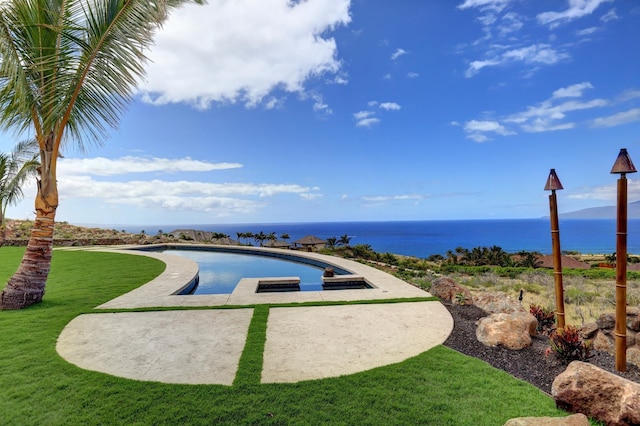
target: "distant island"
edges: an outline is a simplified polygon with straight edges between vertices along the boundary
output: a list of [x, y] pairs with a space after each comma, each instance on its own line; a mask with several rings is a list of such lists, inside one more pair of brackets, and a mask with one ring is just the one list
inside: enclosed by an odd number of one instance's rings
[[[559, 218], [574, 219], [615, 219], [617, 216], [617, 210], [616, 206], [605, 206], [601, 207], [594, 207], [566, 213], [559, 214]], [[628, 212], [627, 214], [629, 219], [640, 219], [640, 201], [637, 201], [628, 203]]]

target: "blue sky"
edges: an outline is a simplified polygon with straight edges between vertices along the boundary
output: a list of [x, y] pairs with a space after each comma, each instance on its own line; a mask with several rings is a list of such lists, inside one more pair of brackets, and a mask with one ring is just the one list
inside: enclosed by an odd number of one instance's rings
[[[188, 6], [175, 12], [157, 36], [146, 76], [116, 131], [99, 147], [90, 147], [84, 152], [68, 150], [59, 162], [60, 205], [56, 220], [80, 224], [133, 225], [461, 219], [533, 218], [548, 215], [548, 193], [543, 190], [550, 168], [555, 168], [565, 190], [557, 192], [560, 212], [614, 204], [616, 176], [609, 173], [621, 147], [640, 163], [640, 3], [632, 0], [303, 0], [210, 0], [207, 6]], [[9, 209], [8, 218], [33, 218], [33, 187], [22, 203]], [[629, 174], [629, 201], [640, 200], [640, 180]], [[15, 138], [6, 134], [0, 138], [0, 150], [9, 151]]]

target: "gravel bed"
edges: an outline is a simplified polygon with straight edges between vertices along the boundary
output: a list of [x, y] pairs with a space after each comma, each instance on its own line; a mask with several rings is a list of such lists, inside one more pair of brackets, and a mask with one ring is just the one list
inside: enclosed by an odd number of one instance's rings
[[[551, 394], [551, 385], [556, 376], [565, 371], [566, 365], [553, 354], [545, 356], [545, 351], [549, 346], [547, 338], [543, 336], [536, 336], [532, 338], [532, 345], [521, 350], [511, 350], [501, 347], [487, 347], [478, 341], [475, 333], [477, 320], [487, 315], [484, 311], [474, 305], [461, 305], [442, 302], [451, 314], [454, 320], [454, 328], [449, 338], [445, 341], [444, 346], [484, 361], [496, 368], [504, 370], [515, 377], [530, 383], [547, 393]], [[615, 368], [615, 357], [606, 352], [593, 350], [588, 362], [603, 369], [636, 382], [640, 383], [640, 368], [628, 363], [626, 372], [617, 372]]]

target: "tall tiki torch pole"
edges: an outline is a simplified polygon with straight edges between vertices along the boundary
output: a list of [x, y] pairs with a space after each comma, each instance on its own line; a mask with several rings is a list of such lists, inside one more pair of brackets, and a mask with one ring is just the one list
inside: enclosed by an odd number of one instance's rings
[[544, 189], [552, 191], [549, 197], [552, 245], [554, 269], [556, 307], [557, 329], [564, 329], [565, 325], [564, 297], [563, 292], [563, 282], [560, 243], [558, 214], [557, 207], [556, 190], [562, 190], [563, 187], [556, 174], [555, 169], [551, 169]]
[[617, 182], [617, 223], [616, 254], [616, 311], [615, 334], [615, 358], [616, 370], [622, 372], [626, 371], [626, 292], [627, 258], [627, 183], [626, 174], [637, 172], [628, 154], [626, 149], [622, 148], [611, 171], [612, 174], [621, 174]]

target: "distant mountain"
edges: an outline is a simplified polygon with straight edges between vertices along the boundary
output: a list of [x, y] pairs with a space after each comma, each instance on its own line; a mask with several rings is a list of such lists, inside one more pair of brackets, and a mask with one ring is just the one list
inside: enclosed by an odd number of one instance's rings
[[[617, 215], [617, 210], [616, 206], [605, 206], [601, 207], [594, 207], [566, 213], [559, 214], [559, 217], [570, 219], [616, 219]], [[640, 219], [640, 201], [637, 201], [628, 203], [628, 212], [627, 214], [629, 219]]]

